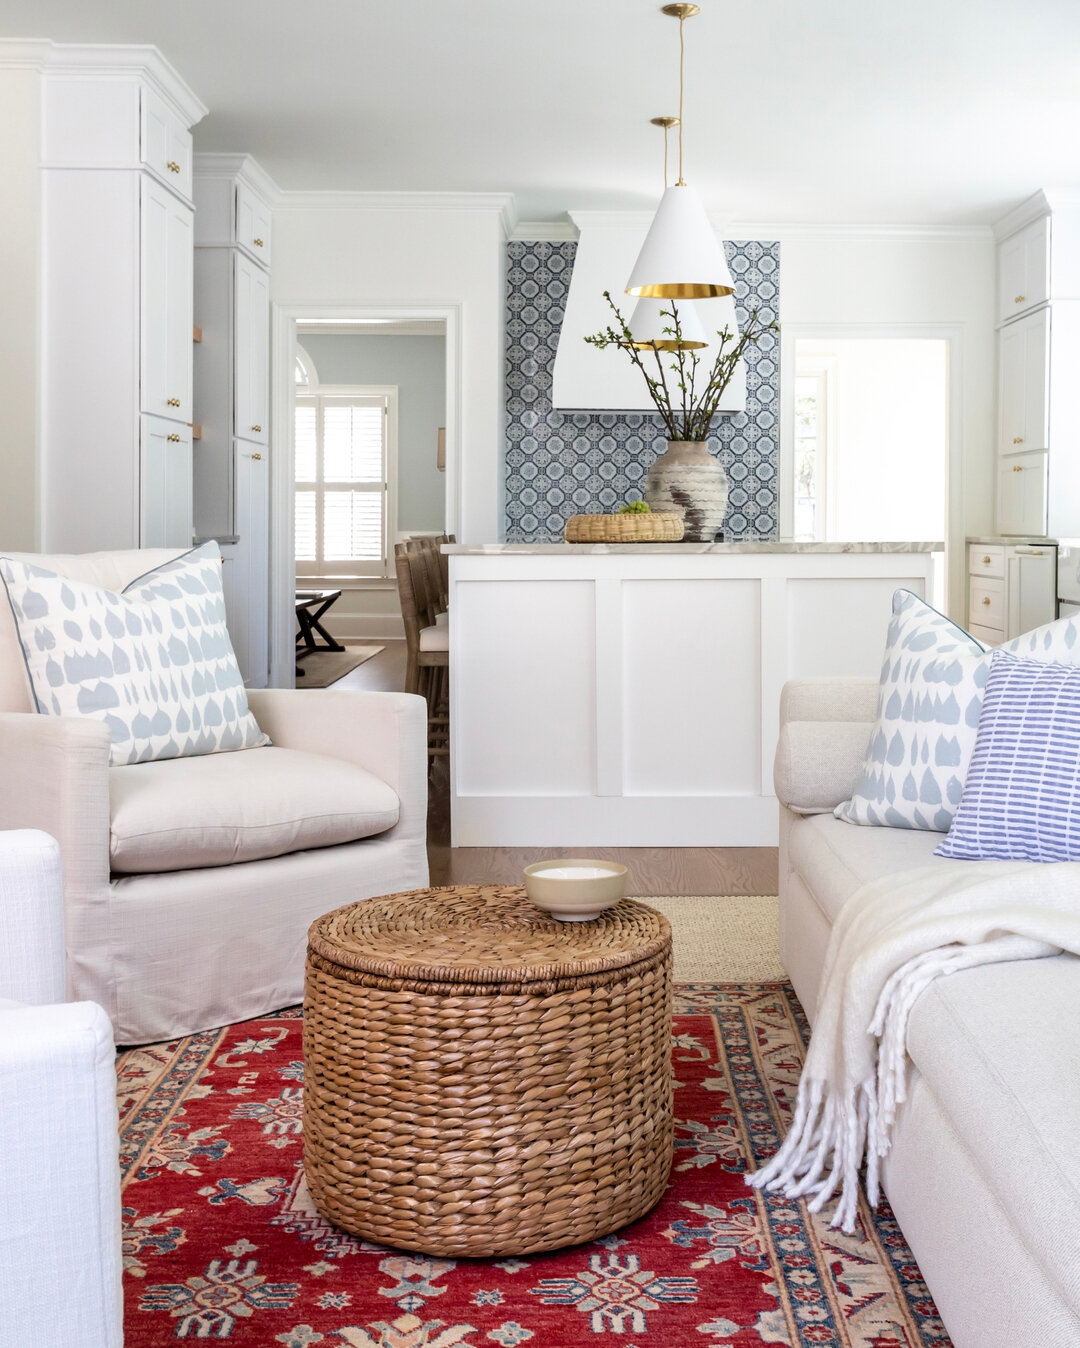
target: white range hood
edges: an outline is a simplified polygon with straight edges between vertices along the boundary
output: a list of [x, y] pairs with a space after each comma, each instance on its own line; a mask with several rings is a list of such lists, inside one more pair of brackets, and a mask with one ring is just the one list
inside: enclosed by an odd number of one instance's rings
[[[651, 216], [645, 213], [580, 212], [569, 213], [580, 234], [553, 373], [552, 406], [560, 411], [655, 411], [641, 376], [623, 349], [599, 350], [586, 344], [583, 339], [612, 323], [614, 318], [602, 294], [607, 289], [628, 322], [637, 301], [623, 291], [647, 232]], [[707, 334], [728, 327], [736, 331], [735, 307], [733, 297], [693, 301]], [[741, 361], [719, 407], [720, 412], [735, 413], [745, 410], [746, 393], [745, 370]], [[716, 348], [711, 346], [701, 351], [700, 378], [715, 359]], [[649, 351], [641, 353], [647, 363], [656, 359]], [[669, 363], [674, 357], [662, 354]]]

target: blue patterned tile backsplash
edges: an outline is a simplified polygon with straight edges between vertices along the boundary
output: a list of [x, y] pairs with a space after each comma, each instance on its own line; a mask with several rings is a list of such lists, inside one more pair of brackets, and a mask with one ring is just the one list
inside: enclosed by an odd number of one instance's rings
[[[577, 244], [568, 242], [515, 241], [508, 244], [507, 293], [507, 352], [506, 539], [510, 542], [562, 542], [565, 521], [575, 513], [609, 513], [623, 501], [642, 498], [648, 469], [667, 444], [660, 417], [644, 412], [566, 413], [553, 410], [551, 399], [553, 367]], [[747, 397], [745, 412], [716, 418], [709, 448], [721, 461], [732, 483], [723, 536], [729, 541], [776, 538], [777, 532], [779, 398], [779, 337], [768, 332], [745, 354]], [[777, 319], [779, 302], [779, 242], [725, 242], [735, 286], [736, 314], [741, 325], [756, 307], [763, 322]]]

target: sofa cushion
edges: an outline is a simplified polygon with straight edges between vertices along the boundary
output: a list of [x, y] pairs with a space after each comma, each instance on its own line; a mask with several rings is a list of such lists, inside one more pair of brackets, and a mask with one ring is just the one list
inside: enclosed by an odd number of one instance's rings
[[1027, 1248], [1080, 1316], [1080, 1245], [1068, 1235], [1080, 1228], [1080, 1065], [1075, 1028], [1080, 1021], [1080, 958], [1067, 956], [994, 964], [935, 979], [913, 1006], [906, 1044], [911, 1058]]
[[943, 837], [940, 833], [881, 827], [853, 828], [829, 813], [793, 820], [788, 836], [788, 853], [790, 865], [800, 876], [828, 921], [832, 923], [848, 898], [866, 882], [924, 866], [960, 867], [971, 864], [935, 857], [934, 850]]
[[112, 870], [117, 873], [158, 872], [225, 865], [343, 843], [381, 833], [398, 823], [399, 797], [387, 784], [353, 763], [296, 750], [272, 747], [117, 767], [110, 770], [111, 835], [110, 844]]

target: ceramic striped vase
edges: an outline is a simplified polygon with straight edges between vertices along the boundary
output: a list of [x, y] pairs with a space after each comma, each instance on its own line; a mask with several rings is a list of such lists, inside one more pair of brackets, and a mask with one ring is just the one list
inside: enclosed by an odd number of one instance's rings
[[720, 530], [726, 513], [729, 493], [729, 480], [723, 466], [709, 452], [705, 441], [668, 441], [667, 451], [656, 459], [649, 471], [646, 482], [645, 499], [653, 512], [679, 512], [684, 522], [683, 542], [713, 542]]

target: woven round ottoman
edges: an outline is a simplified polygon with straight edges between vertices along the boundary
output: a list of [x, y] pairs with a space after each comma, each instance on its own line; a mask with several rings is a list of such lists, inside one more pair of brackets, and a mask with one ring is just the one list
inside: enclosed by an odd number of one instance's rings
[[625, 899], [591, 922], [562, 924], [533, 906], [519, 887], [456, 887], [421, 890], [363, 901], [317, 919], [309, 933], [304, 1012], [304, 1163], [311, 1196], [324, 1217], [346, 1231], [383, 1245], [445, 1257], [482, 1257], [543, 1251], [597, 1239], [645, 1215], [664, 1193], [672, 1160], [671, 999], [671, 934], [667, 919], [640, 903]]

